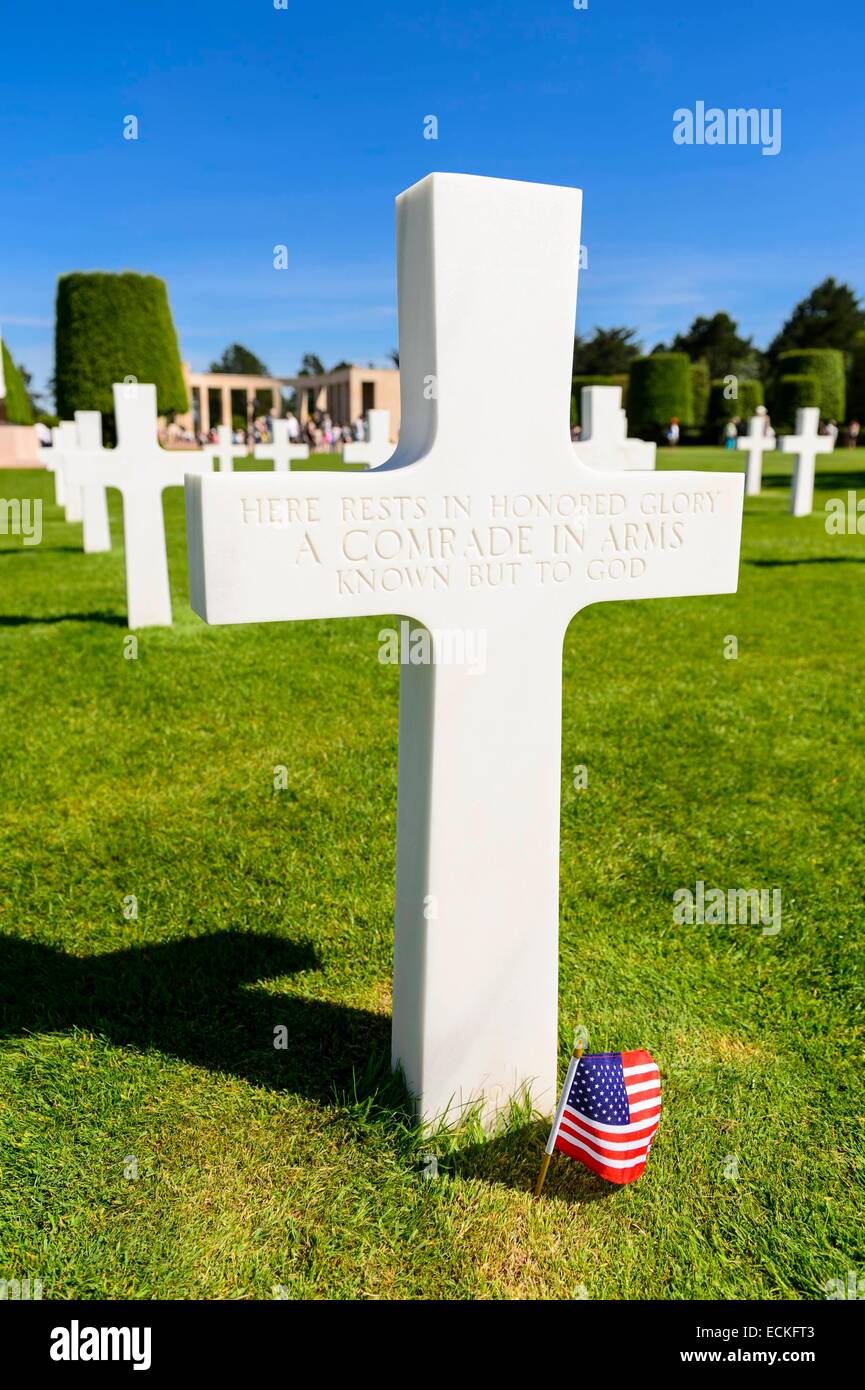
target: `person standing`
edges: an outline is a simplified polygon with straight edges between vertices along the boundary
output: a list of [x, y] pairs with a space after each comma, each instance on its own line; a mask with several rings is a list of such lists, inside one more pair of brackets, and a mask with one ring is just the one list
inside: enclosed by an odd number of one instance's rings
[[847, 447], [854, 449], [857, 447], [860, 430], [860, 425], [858, 420], [851, 420], [847, 428]]
[[673, 417], [668, 428], [666, 437], [669, 445], [672, 449], [677, 446], [680, 438], [680, 429], [679, 422], [677, 417]]

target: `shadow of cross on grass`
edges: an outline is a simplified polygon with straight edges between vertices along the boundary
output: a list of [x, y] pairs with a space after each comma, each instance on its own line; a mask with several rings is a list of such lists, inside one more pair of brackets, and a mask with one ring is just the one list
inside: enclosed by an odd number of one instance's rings
[[[549, 1120], [526, 1119], [518, 1116], [505, 1132], [490, 1139], [477, 1140], [460, 1146], [442, 1160], [443, 1171], [456, 1178], [479, 1181], [525, 1193], [533, 1191], [550, 1128]], [[578, 1162], [573, 1161], [561, 1154], [555, 1154], [542, 1194], [545, 1204], [555, 1200], [571, 1204], [610, 1200], [622, 1191], [622, 1187], [605, 1181]]]
[[[838, 491], [844, 496], [848, 490], [856, 491], [865, 488], [865, 471], [833, 471], [818, 466], [815, 475], [815, 488], [821, 491]], [[791, 471], [787, 470], [783, 472], [770, 472], [762, 477], [762, 486], [764, 490], [783, 488], [789, 489], [791, 485]], [[819, 499], [815, 499], [814, 513], [818, 514], [822, 509]], [[838, 450], [838, 454], [843, 455], [844, 451]], [[776, 455], [769, 454], [770, 459]]]
[[[321, 967], [311, 944], [290, 942], [274, 936], [226, 932], [128, 948], [80, 958], [20, 937], [0, 936], [0, 1037], [77, 1028], [103, 1036], [118, 1046], [157, 1051], [249, 1082], [328, 1103], [342, 1088], [366, 1093], [388, 1091], [381, 1099], [389, 1108], [404, 1109], [402, 1089], [391, 1082], [389, 1059], [390, 1017], [333, 1003], [269, 993], [252, 985]], [[286, 1048], [274, 1047], [274, 1028], [286, 1028]]]

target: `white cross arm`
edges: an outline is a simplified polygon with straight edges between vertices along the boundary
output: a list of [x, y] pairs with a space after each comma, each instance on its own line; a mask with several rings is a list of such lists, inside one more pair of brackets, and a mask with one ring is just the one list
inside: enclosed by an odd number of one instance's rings
[[428, 624], [465, 622], [469, 613], [485, 613], [488, 622], [502, 605], [516, 616], [521, 607], [558, 611], [563, 628], [582, 607], [604, 600], [733, 592], [737, 586], [743, 487], [742, 475], [670, 471], [639, 482], [634, 474], [601, 474], [573, 466], [574, 486], [557, 490], [452, 494], [424, 484], [426, 469], [421, 467], [356, 475], [332, 473], [224, 475], [189, 479], [187, 506], [192, 607], [207, 621], [215, 624], [379, 615], [398, 611]]
[[828, 435], [816, 435], [810, 436], [789, 435], [781, 438], [778, 447], [783, 454], [800, 454], [804, 452], [811, 452], [815, 454], [827, 454], [833, 452], [835, 447], [833, 439]]
[[777, 442], [774, 436], [748, 434], [737, 438], [736, 449], [742, 451], [763, 453], [775, 451]]
[[162, 492], [166, 487], [183, 486], [187, 475], [199, 476], [212, 474], [213, 463], [211, 459], [190, 451], [177, 451], [176, 457], [169, 452], [156, 448], [149, 454], [140, 456], [133, 462], [126, 458], [120, 447], [112, 450], [79, 450], [67, 456], [66, 469], [67, 482], [80, 486], [93, 483], [118, 489], [122, 494]]
[[244, 457], [249, 452], [246, 444], [234, 445], [232, 437], [232, 431], [229, 426], [222, 425], [218, 426], [218, 443], [206, 446], [202, 451], [206, 456], [219, 463], [223, 471], [232, 471], [234, 458]]
[[288, 420], [276, 419], [272, 421], [272, 442], [255, 445], [254, 455], [257, 460], [272, 461], [274, 472], [289, 472], [292, 460], [309, 459], [309, 445], [295, 443], [290, 439]]

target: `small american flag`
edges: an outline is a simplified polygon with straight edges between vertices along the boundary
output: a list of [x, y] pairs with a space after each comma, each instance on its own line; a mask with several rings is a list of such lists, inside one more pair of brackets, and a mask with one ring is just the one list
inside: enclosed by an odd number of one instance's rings
[[620, 1184], [634, 1181], [643, 1173], [660, 1117], [661, 1097], [659, 1070], [651, 1056], [645, 1049], [621, 1053], [603, 1053], [572, 1057], [546, 1150], [549, 1155], [556, 1150], [580, 1161], [592, 1171], [609, 1181]]

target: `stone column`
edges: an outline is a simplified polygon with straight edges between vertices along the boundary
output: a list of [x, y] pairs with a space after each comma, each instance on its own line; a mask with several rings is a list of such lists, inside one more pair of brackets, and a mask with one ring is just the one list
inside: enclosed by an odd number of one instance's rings
[[199, 398], [199, 427], [202, 432], [209, 433], [210, 427], [209, 388], [205, 385], [198, 386]]
[[220, 387], [221, 395], [221, 423], [231, 428], [232, 424], [231, 393], [230, 387], [225, 386]]

